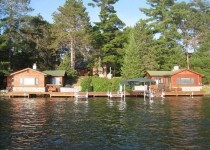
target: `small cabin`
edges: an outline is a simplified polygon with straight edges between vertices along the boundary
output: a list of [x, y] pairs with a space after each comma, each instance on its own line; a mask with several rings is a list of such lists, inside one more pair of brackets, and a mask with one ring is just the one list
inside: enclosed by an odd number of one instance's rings
[[55, 91], [59, 91], [59, 88], [64, 85], [65, 70], [60, 70], [44, 71], [42, 72], [35, 69], [27, 68], [20, 70], [10, 74], [7, 77], [7, 88], [9, 91], [20, 92], [36, 92]]
[[30, 68], [26, 68], [21, 70], [20, 70], [10, 74], [7, 77], [7, 88], [9, 91], [20, 92], [45, 92], [45, 77], [48, 75], [44, 73]]
[[177, 91], [200, 91], [202, 87], [202, 79], [203, 75], [190, 69], [180, 69], [176, 66], [172, 71], [147, 71], [145, 77], [152, 79], [156, 81], [156, 89], [160, 91], [160, 90]]

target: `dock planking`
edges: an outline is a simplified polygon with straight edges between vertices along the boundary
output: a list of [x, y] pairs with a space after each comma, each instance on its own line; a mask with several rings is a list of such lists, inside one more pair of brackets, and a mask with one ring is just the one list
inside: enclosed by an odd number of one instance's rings
[[[4, 94], [4, 96], [8, 96], [9, 98], [14, 97], [48, 97], [75, 97], [75, 92], [7, 92], [9, 93]], [[203, 91], [192, 91], [194, 92], [189, 91], [185, 92], [181, 91], [176, 91], [178, 92], [165, 92], [165, 96], [203, 96], [207, 94]], [[107, 97], [107, 92], [88, 92], [88, 93], [88, 97]], [[144, 96], [144, 93], [141, 91], [134, 91], [130, 92], [125, 92], [125, 96], [131, 97], [136, 96]], [[155, 94], [158, 98], [161, 94], [161, 92], [156, 92]], [[85, 95], [87, 92], [78, 92], [79, 95]]]

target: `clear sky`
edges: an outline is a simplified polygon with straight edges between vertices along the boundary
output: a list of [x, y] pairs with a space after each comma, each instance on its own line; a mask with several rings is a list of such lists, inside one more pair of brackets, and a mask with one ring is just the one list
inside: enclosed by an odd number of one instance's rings
[[[115, 9], [117, 12], [118, 17], [128, 26], [132, 26], [140, 19], [146, 17], [140, 12], [139, 8], [148, 6], [146, 4], [146, 0], [119, 0], [115, 5]], [[65, 0], [31, 0], [31, 5], [30, 5], [34, 10], [32, 14], [33, 15], [41, 14], [40, 15], [46, 20], [51, 23], [53, 23], [52, 17], [52, 13], [56, 11], [58, 11], [57, 10], [59, 6], [63, 6], [65, 2]], [[98, 15], [99, 13], [97, 8], [95, 6], [95, 8], [88, 6], [87, 7], [87, 3], [91, 2], [91, 0], [83, 0], [83, 2], [87, 9], [91, 22], [98, 21]]]

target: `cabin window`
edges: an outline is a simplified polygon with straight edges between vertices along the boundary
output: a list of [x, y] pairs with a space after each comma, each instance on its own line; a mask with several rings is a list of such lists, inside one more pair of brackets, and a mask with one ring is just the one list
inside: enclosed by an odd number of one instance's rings
[[177, 78], [176, 81], [177, 84], [185, 85], [190, 84], [194, 84], [195, 81], [194, 78]]
[[19, 83], [21, 85], [38, 85], [38, 81], [39, 83], [38, 78], [20, 78]]
[[54, 84], [58, 85], [62, 82], [61, 81], [59, 77], [54, 77], [51, 79], [51, 83]]

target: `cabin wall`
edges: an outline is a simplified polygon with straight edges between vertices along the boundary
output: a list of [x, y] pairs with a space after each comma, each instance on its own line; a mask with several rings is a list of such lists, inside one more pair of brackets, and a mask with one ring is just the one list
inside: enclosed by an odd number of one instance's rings
[[[182, 87], [197, 86], [201, 86], [202, 80], [200, 79], [202, 79], [200, 75], [189, 71], [185, 71], [181, 72], [172, 76], [171, 79], [171, 86], [174, 87]], [[180, 79], [187, 79], [185, 80], [191, 79], [191, 82], [189, 83], [184, 84], [180, 84], [178, 80]]]

